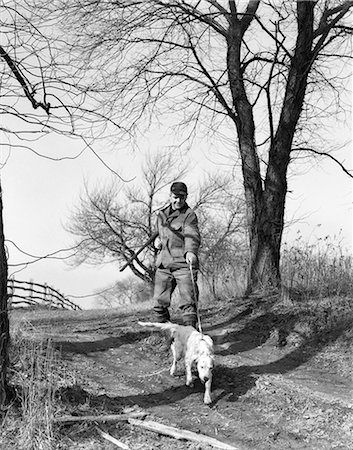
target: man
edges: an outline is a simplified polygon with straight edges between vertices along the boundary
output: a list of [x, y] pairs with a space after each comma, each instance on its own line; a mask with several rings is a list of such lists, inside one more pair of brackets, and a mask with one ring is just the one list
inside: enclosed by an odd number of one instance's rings
[[[196, 305], [198, 294], [197, 282], [198, 254], [200, 243], [200, 236], [197, 217], [194, 211], [187, 205], [186, 200], [188, 192], [184, 182], [175, 182], [171, 185], [170, 196], [170, 204], [159, 212], [157, 218], [157, 227], [160, 250], [156, 262], [157, 269], [155, 275], [154, 298], [155, 305], [154, 310], [156, 321], [165, 322], [170, 320], [169, 308], [172, 294], [176, 286], [178, 286], [180, 295], [180, 302], [179, 307], [182, 313], [183, 323], [195, 327], [197, 320]], [[192, 265], [193, 281], [191, 277], [190, 265]]]

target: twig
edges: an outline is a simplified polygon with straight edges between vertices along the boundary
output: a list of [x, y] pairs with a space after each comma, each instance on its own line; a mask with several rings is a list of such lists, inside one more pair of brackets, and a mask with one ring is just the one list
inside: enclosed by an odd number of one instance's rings
[[347, 169], [340, 161], [329, 153], [327, 152], [323, 152], [316, 150], [312, 148], [304, 147], [299, 147], [297, 148], [293, 148], [293, 151], [307, 151], [315, 154], [320, 156], [324, 156], [329, 158], [335, 162], [344, 172], [345, 173], [352, 178], [353, 178], [353, 174], [351, 170]]
[[131, 425], [139, 426], [155, 432], [161, 434], [173, 437], [174, 438], [184, 440], [188, 440], [209, 445], [224, 450], [239, 450], [238, 448], [228, 444], [222, 442], [209, 436], [192, 432], [187, 430], [180, 429], [173, 427], [165, 425], [152, 421], [145, 421], [132, 418], [129, 418], [128, 421]]
[[130, 450], [130, 447], [107, 433], [96, 427], [97, 432], [105, 439], [111, 442], [120, 448], [121, 448], [125, 450]]
[[66, 424], [64, 423], [85, 422], [107, 422], [122, 421], [126, 421], [131, 418], [142, 417], [146, 416], [146, 412], [139, 411], [141, 412], [135, 411], [137, 412], [132, 412], [128, 414], [111, 415], [93, 416], [65, 416], [54, 418], [54, 423], [61, 423]]
[[149, 377], [158, 375], [169, 370], [169, 368], [165, 368], [163, 369], [162, 369], [158, 371], [150, 373], [145, 374], [140, 376], [141, 377]]

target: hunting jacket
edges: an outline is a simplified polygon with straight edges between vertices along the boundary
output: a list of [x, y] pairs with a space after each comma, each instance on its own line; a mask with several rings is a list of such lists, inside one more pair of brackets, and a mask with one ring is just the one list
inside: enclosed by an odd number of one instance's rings
[[187, 252], [191, 252], [198, 256], [198, 252], [201, 240], [198, 225], [198, 220], [194, 211], [186, 204], [179, 210], [172, 210], [171, 204], [159, 211], [156, 222], [156, 226], [161, 242], [161, 249], [157, 256], [156, 267], [175, 268], [187, 267], [185, 256]]

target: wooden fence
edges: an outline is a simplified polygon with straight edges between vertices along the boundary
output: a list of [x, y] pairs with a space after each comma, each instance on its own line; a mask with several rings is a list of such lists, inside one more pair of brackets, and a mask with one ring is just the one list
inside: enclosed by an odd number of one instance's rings
[[32, 281], [20, 281], [13, 278], [8, 280], [9, 308], [39, 306], [44, 306], [48, 308], [58, 309], [67, 309], [80, 310], [80, 307], [66, 298], [58, 291], [45, 284], [44, 285], [36, 283]]

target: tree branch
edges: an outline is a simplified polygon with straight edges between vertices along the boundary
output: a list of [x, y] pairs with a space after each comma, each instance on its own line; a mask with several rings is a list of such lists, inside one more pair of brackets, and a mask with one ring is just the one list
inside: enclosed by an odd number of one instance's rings
[[229, 11], [228, 11], [216, 0], [207, 0], [208, 4], [209, 3], [217, 9], [223, 16], [229, 20]]
[[211, 76], [204, 65], [203, 66], [202, 62], [198, 56], [195, 46], [193, 46], [191, 41], [191, 37], [189, 37], [190, 41], [190, 47], [193, 54], [202, 72], [210, 82], [211, 84], [210, 90], [213, 92], [217, 99], [220, 103], [225, 109], [230, 117], [232, 117], [234, 121], [236, 120], [236, 116], [218, 88], [218, 87], [215, 81]]
[[[178, 9], [185, 13], [186, 15], [191, 16], [201, 22], [208, 25], [212, 28], [217, 32], [225, 37], [227, 36], [227, 30], [220, 24], [209, 15], [202, 13], [197, 10], [198, 5], [194, 6], [184, 4], [176, 3], [172, 3], [170, 7]], [[165, 8], [169, 6], [162, 2], [162, 6]]]
[[33, 109], [42, 108], [49, 116], [50, 103], [44, 102], [39, 102], [34, 98], [35, 92], [30, 87], [21, 72], [16, 63], [10, 56], [0, 44], [0, 55], [5, 61], [17, 80], [20, 84], [27, 98], [31, 102]]
[[[315, 59], [319, 52], [323, 47], [326, 39], [329, 33], [347, 13], [353, 5], [353, 1], [347, 1], [342, 5], [333, 9], [324, 11], [324, 12], [320, 21], [319, 27], [315, 30], [313, 34], [314, 38], [320, 36], [318, 41], [312, 50], [313, 60]], [[329, 22], [327, 21], [328, 17], [334, 14], [338, 15]]]
[[252, 21], [256, 16], [255, 15], [260, 3], [260, 0], [250, 0], [248, 4], [245, 12], [240, 22], [241, 32], [242, 35], [244, 35], [250, 25]]
[[350, 177], [353, 178], [353, 171], [351, 170], [346, 169], [344, 165], [336, 158], [329, 153], [328, 152], [324, 152], [318, 151], [312, 148], [300, 147], [296, 148], [293, 148], [292, 151], [307, 151], [315, 154], [320, 156], [324, 156], [329, 158], [337, 164], [343, 171], [345, 173]]

